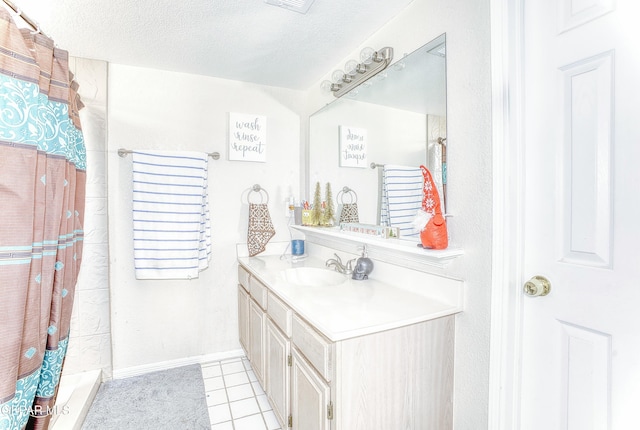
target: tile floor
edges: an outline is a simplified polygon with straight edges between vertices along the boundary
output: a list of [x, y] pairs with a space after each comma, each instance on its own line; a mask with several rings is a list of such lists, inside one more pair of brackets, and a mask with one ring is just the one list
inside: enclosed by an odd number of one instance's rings
[[210, 421], [212, 430], [280, 430], [280, 426], [265, 393], [262, 389], [246, 357], [240, 357], [221, 361], [202, 364], [202, 368]]

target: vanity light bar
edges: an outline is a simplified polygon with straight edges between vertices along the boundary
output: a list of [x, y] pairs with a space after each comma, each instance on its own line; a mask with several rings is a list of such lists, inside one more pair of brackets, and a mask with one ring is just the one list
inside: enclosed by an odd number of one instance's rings
[[371, 78], [386, 68], [391, 62], [393, 58], [393, 48], [389, 47], [385, 47], [375, 52], [370, 48], [364, 48], [361, 53], [361, 63], [356, 63], [352, 60], [346, 64], [346, 72], [336, 71], [333, 74], [334, 77], [333, 82], [325, 81], [321, 84], [322, 87], [329, 90], [338, 98], [348, 93], [353, 89]]

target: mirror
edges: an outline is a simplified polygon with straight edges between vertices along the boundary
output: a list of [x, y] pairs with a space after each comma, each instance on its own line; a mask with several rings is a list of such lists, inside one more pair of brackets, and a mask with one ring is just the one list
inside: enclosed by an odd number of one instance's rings
[[[309, 134], [309, 180], [311, 197], [318, 181], [324, 190], [324, 184], [331, 183], [334, 197], [346, 186], [356, 193], [360, 224], [380, 224], [380, 201], [382, 170], [384, 164], [418, 167], [423, 164], [430, 170], [439, 191], [443, 213], [446, 209], [446, 77], [445, 35], [443, 34], [410, 54], [394, 59], [393, 63], [380, 73], [342, 97], [328, 104], [310, 117]], [[345, 203], [349, 203], [352, 196], [350, 192]]]

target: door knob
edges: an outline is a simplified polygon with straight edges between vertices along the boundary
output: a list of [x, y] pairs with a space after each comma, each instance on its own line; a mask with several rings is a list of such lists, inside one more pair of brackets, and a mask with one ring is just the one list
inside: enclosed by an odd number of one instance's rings
[[531, 297], [545, 296], [549, 293], [551, 288], [551, 284], [549, 280], [542, 276], [534, 276], [528, 281], [524, 284], [524, 293]]

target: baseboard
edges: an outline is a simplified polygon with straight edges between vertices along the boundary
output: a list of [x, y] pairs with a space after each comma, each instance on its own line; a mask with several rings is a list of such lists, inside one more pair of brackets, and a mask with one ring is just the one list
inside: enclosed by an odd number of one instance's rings
[[170, 369], [183, 366], [195, 364], [201, 364], [209, 362], [222, 360], [244, 356], [244, 351], [240, 349], [219, 353], [209, 354], [159, 362], [113, 370], [113, 379], [122, 379], [130, 377], [137, 376], [152, 372]]

